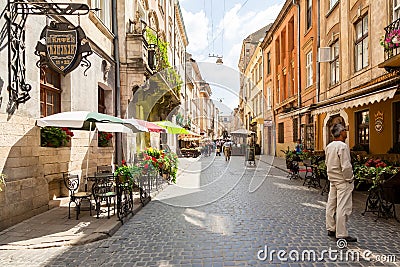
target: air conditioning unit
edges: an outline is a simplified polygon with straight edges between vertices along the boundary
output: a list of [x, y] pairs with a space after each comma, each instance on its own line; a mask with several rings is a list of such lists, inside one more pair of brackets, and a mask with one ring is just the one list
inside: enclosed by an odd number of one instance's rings
[[330, 56], [331, 51], [331, 47], [320, 47], [318, 50], [318, 62], [330, 62], [331, 60], [331, 54]]

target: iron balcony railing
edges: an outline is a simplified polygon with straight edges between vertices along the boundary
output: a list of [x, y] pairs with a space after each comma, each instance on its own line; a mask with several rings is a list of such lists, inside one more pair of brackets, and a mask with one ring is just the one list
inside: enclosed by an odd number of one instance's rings
[[385, 60], [387, 60], [399, 54], [400, 54], [400, 18], [385, 27], [385, 32], [386, 32], [383, 40], [381, 40], [381, 44], [384, 48], [385, 54]]

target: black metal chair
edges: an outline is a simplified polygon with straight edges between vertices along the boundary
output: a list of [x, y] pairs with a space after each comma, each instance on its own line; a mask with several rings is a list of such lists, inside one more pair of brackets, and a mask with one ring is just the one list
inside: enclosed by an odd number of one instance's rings
[[101, 213], [101, 202], [105, 201], [107, 206], [108, 212], [108, 216], [106, 217], [110, 218], [110, 210], [111, 202], [113, 202], [114, 212], [115, 215], [116, 198], [117, 194], [115, 188], [114, 179], [112, 175], [113, 174], [108, 174], [96, 173], [95, 181], [92, 187], [92, 191], [94, 199], [96, 204], [96, 208], [97, 218], [99, 218], [99, 214]]
[[92, 193], [88, 192], [78, 192], [79, 188], [80, 182], [79, 176], [76, 174], [63, 173], [63, 177], [65, 186], [68, 188], [69, 192], [70, 201], [69, 202], [69, 209], [68, 218], [70, 218], [70, 213], [71, 203], [75, 203], [76, 211], [76, 218], [77, 220], [80, 213], [81, 200], [86, 199], [89, 201], [89, 205], [90, 215], [92, 215], [91, 212], [92, 209], [91, 204], [91, 199]]

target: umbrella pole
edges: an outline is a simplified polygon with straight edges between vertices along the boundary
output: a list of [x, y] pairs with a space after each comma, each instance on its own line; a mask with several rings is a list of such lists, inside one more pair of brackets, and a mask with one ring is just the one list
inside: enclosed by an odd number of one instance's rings
[[90, 142], [91, 137], [91, 133], [92, 123], [91, 121], [89, 124], [89, 130], [88, 147], [88, 152], [86, 166], [85, 184], [85, 192], [87, 192], [88, 182], [88, 169], [89, 165], [90, 151], [90, 146], [91, 140]]

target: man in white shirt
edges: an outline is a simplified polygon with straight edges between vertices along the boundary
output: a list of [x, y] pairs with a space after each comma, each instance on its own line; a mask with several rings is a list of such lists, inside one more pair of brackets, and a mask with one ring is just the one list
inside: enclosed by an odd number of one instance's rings
[[340, 124], [335, 124], [331, 129], [331, 133], [335, 140], [328, 144], [325, 150], [327, 171], [329, 182], [330, 180], [330, 190], [326, 210], [326, 225], [328, 232], [328, 236], [336, 236], [337, 239], [344, 239], [348, 242], [357, 242], [357, 238], [349, 236], [346, 225], [348, 218], [352, 211], [352, 192], [354, 188], [353, 177], [353, 173], [349, 148], [345, 141], [347, 137], [347, 132], [344, 126]]

